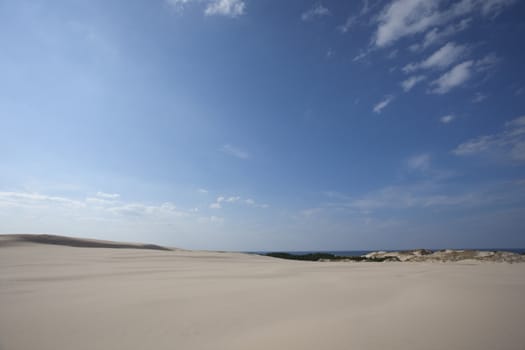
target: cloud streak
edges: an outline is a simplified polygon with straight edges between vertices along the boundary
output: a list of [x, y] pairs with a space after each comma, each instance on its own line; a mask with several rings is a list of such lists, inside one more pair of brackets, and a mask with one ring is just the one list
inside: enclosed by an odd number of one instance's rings
[[246, 3], [242, 0], [166, 0], [166, 3], [173, 8], [178, 12], [182, 12], [185, 6], [191, 3], [206, 3], [206, 6], [203, 13], [207, 16], [221, 16], [233, 18], [238, 17], [245, 14]]
[[402, 82], [401, 81], [401, 85], [404, 91], [407, 92], [411, 90], [414, 86], [423, 81], [426, 79], [426, 76], [422, 75], [417, 75], [419, 76], [413, 76], [408, 78]]
[[224, 144], [220, 149], [222, 152], [233, 157], [235, 157], [239, 159], [246, 160], [250, 158], [250, 154], [247, 152], [231, 145], [229, 144]]
[[440, 121], [441, 123], [446, 124], [451, 123], [455, 118], [455, 116], [451, 114], [440, 117]]
[[411, 63], [405, 66], [402, 70], [406, 73], [415, 72], [413, 71], [424, 69], [443, 69], [448, 67], [457, 61], [467, 53], [467, 47], [463, 45], [456, 45], [453, 41], [445, 45], [439, 49], [422, 62], [416, 63]]
[[230, 17], [234, 18], [243, 15], [245, 12], [245, 3], [240, 0], [215, 0], [208, 4], [205, 10], [205, 15], [209, 16], [218, 15]]
[[380, 114], [384, 108], [386, 108], [394, 99], [395, 98], [391, 95], [387, 95], [384, 99], [377, 103], [373, 108], [373, 112]]
[[[443, 8], [444, 0], [394, 0], [385, 6], [377, 18], [377, 28], [373, 40], [374, 45], [378, 47], [385, 47], [403, 38], [426, 32], [427, 30], [448, 24], [454, 20], [461, 17], [477, 14], [488, 17], [492, 17], [496, 16], [505, 8], [515, 3], [515, 0], [462, 0], [454, 3], [446, 8]], [[463, 29], [468, 23], [459, 23], [456, 28], [445, 29], [451, 34]], [[434, 35], [431, 34], [428, 40], [433, 41], [432, 36], [437, 36], [437, 31]]]
[[251, 207], [262, 208], [268, 208], [269, 206], [270, 205], [256, 203], [256, 201], [250, 198], [246, 199], [244, 199], [239, 196], [228, 196], [230, 197], [223, 196], [219, 196], [214, 203], [211, 203], [209, 207], [211, 209], [222, 209], [224, 204], [240, 204]]
[[331, 14], [329, 10], [321, 4], [319, 3], [310, 9], [306, 11], [301, 14], [301, 20], [306, 21], [310, 21], [314, 19], [326, 16], [328, 16]]
[[447, 38], [456, 34], [468, 28], [472, 22], [472, 18], [466, 18], [455, 24], [451, 24], [442, 29], [435, 27], [427, 32], [424, 37], [423, 42], [419, 44], [413, 44], [409, 47], [411, 51], [417, 52], [423, 50], [435, 44], [439, 43], [443, 41]]
[[509, 159], [516, 162], [525, 162], [525, 116], [521, 116], [506, 123], [503, 130], [498, 133], [490, 135], [485, 135], [474, 138], [462, 143], [455, 148], [452, 153], [458, 156], [468, 156], [486, 154], [492, 155], [499, 159]]
[[431, 86], [435, 87], [430, 92], [437, 94], [443, 94], [447, 93], [454, 88], [460, 86], [470, 79], [472, 75], [472, 68], [474, 64], [474, 61], [470, 60], [461, 63], [455, 66], [449, 71], [444, 74], [437, 79], [432, 82]]
[[97, 192], [96, 195], [98, 197], [106, 199], [118, 199], [120, 196], [120, 194], [113, 193]]

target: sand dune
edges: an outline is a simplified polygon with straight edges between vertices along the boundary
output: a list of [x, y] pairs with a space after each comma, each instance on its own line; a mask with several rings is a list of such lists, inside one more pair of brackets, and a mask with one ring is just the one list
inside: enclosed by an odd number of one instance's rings
[[27, 242], [34, 243], [58, 245], [74, 247], [95, 248], [117, 248], [121, 249], [125, 248], [132, 249], [142, 249], [165, 250], [172, 250], [169, 248], [153, 244], [129, 243], [81, 238], [44, 234], [12, 234], [10, 235], [0, 235], [0, 245], [16, 245]]
[[22, 244], [0, 245], [0, 350], [37, 349], [41, 350], [74, 349], [215, 349], [359, 349], [419, 350], [446, 349], [524, 349], [525, 335], [522, 322], [525, 315], [525, 264], [467, 262], [449, 263], [362, 263], [289, 261], [245, 254], [136, 249], [101, 249], [26, 242]]

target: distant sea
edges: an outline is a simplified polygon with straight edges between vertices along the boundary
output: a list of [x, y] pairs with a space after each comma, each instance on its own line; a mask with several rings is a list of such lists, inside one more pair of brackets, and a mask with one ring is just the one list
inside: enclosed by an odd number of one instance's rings
[[[301, 255], [313, 253], [327, 253], [339, 256], [359, 256], [367, 254], [371, 252], [379, 251], [381, 250], [357, 250], [335, 251], [318, 250], [304, 251], [269, 251], [245, 252], [248, 253], [255, 254], [259, 254], [263, 255], [272, 252], [282, 252], [297, 255]], [[450, 248], [452, 249], [459, 250], [463, 249], [468, 250], [491, 251], [506, 251], [521, 254], [525, 254], [525, 248]], [[430, 249], [436, 251], [443, 250], [441, 249]], [[382, 250], [385, 251], [400, 251], [398, 250]]]

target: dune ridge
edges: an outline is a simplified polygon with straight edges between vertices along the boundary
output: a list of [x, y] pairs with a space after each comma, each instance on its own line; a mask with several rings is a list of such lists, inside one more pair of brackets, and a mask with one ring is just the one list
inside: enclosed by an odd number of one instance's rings
[[153, 244], [120, 242], [73, 237], [45, 234], [6, 234], [4, 235], [0, 235], [0, 246], [14, 245], [22, 243], [37, 243], [44, 244], [86, 248], [104, 248], [127, 249], [145, 249], [170, 251], [174, 249], [162, 246]]

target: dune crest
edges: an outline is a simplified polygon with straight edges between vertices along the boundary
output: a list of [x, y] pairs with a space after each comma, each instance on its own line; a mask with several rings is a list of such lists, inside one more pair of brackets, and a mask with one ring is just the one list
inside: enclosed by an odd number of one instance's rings
[[121, 242], [72, 237], [44, 234], [9, 234], [5, 235], [0, 235], [0, 247], [16, 245], [26, 243], [32, 243], [56, 245], [87, 248], [105, 248], [128, 249], [141, 249], [162, 250], [169, 251], [174, 250], [170, 248], [152, 244], [134, 243]]

